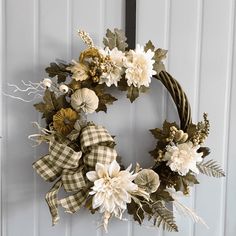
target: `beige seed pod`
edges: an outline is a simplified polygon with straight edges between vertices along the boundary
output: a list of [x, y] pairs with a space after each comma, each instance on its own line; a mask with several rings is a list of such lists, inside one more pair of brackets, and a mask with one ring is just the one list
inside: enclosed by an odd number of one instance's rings
[[188, 134], [186, 133], [184, 133], [181, 140], [182, 142], [186, 142], [188, 138]]
[[157, 173], [150, 169], [144, 169], [140, 171], [134, 181], [138, 186], [144, 189], [149, 193], [155, 193], [158, 188], [160, 184], [159, 175]]
[[175, 134], [175, 139], [177, 142], [181, 140], [184, 133], [182, 130], [178, 130]]

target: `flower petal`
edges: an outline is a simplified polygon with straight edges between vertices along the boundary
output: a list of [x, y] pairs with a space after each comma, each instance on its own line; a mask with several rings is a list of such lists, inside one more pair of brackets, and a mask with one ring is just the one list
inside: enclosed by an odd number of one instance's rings
[[93, 182], [98, 179], [98, 177], [96, 171], [90, 171], [86, 173], [86, 177], [92, 182]]
[[109, 168], [108, 172], [109, 170], [109, 175], [110, 177], [114, 177], [117, 176], [120, 170], [120, 167], [116, 160], [113, 160], [110, 165]]
[[103, 178], [104, 177], [108, 174], [107, 171], [107, 167], [104, 165], [100, 163], [97, 163], [95, 168], [98, 178]]
[[130, 171], [132, 167], [132, 164], [130, 164], [126, 169], [127, 172], [131, 172]]
[[98, 192], [100, 193], [97, 193], [94, 195], [92, 203], [93, 209], [95, 209], [99, 207], [103, 204], [104, 200], [104, 193]]
[[104, 204], [106, 211], [110, 212], [111, 213], [114, 211], [115, 207], [115, 203], [113, 197], [112, 196], [110, 197], [105, 199]]

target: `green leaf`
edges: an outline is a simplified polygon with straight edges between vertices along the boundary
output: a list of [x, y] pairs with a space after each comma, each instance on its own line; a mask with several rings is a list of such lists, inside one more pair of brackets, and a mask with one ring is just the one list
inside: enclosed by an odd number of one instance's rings
[[137, 203], [135, 203], [132, 199], [131, 203], [127, 204], [127, 208], [128, 214], [133, 215], [133, 219], [139, 223], [141, 225], [144, 219], [144, 212]]
[[185, 194], [187, 194], [189, 191], [189, 186], [193, 186], [195, 184], [199, 184], [198, 180], [197, 180], [195, 175], [194, 175], [189, 172], [186, 176], [179, 176], [181, 175], [176, 176], [175, 180], [174, 178], [175, 185], [174, 187], [176, 191], [181, 191]]
[[118, 82], [118, 86], [119, 90], [123, 91], [127, 91], [129, 88], [128, 83], [127, 85], [127, 80], [124, 78], [123, 78]]
[[156, 203], [152, 205], [153, 212], [153, 216], [151, 217], [150, 218], [154, 220], [154, 225], [158, 226], [158, 227], [162, 226], [163, 230], [178, 232], [178, 228], [175, 221], [174, 217], [173, 212], [167, 209], [162, 201], [157, 201]]
[[169, 202], [174, 200], [171, 196], [169, 192], [165, 191], [165, 189], [161, 188], [161, 185], [156, 192], [151, 194], [151, 198], [154, 202], [158, 201], [162, 201], [162, 200], [166, 202]]
[[199, 153], [203, 153], [202, 158], [204, 158], [210, 154], [210, 149], [207, 147], [201, 147], [196, 151]]
[[150, 129], [150, 131], [155, 138], [159, 140], [166, 138], [167, 136], [163, 131], [162, 129], [156, 128], [154, 129]]
[[193, 124], [190, 124], [187, 129], [188, 136], [190, 139], [194, 136], [197, 131], [197, 125]]
[[45, 102], [46, 106], [47, 104], [48, 109], [55, 110], [56, 110], [57, 102], [57, 100], [54, 92], [47, 89], [45, 91], [44, 98], [43, 98]]
[[190, 172], [187, 174], [188, 175], [182, 177], [184, 183], [185, 181], [186, 185], [191, 186], [193, 186], [195, 184], [199, 184], [198, 180], [197, 180], [195, 175]]
[[99, 84], [98, 86], [97, 84], [95, 88], [94, 86], [94, 90], [97, 95], [99, 99], [99, 102], [98, 107], [96, 111], [97, 112], [102, 111], [107, 112], [107, 105], [109, 105], [113, 104], [113, 102], [117, 100], [117, 99], [110, 94], [106, 93], [105, 90], [105, 85], [103, 84]]
[[127, 39], [125, 35], [123, 30], [121, 30], [114, 28], [114, 34], [111, 30], [107, 29], [106, 37], [104, 37], [103, 41], [104, 45], [110, 49], [117, 47], [117, 49], [123, 51], [123, 53], [128, 45], [126, 42]]
[[155, 49], [155, 47], [151, 41], [150, 39], [146, 44], [144, 48], [145, 53], [146, 52], [150, 49], [152, 51], [156, 50]]
[[116, 98], [109, 94], [103, 94], [97, 97], [99, 97], [99, 104], [97, 109], [96, 112], [102, 111], [107, 112], [107, 105], [109, 105], [113, 104], [113, 102], [117, 100]]
[[59, 96], [56, 100], [55, 104], [56, 108], [57, 111], [61, 109], [62, 108], [69, 108], [70, 106], [71, 105], [67, 102], [66, 97], [65, 95], [60, 95], [62, 96]]
[[47, 124], [49, 124], [52, 120], [53, 115], [62, 108], [66, 108], [70, 106], [69, 105], [65, 98], [65, 95], [59, 96], [57, 99], [54, 92], [49, 90], [50, 89], [46, 89], [45, 92], [43, 99], [44, 102], [39, 102], [41, 103], [34, 104], [35, 109], [41, 113], [43, 113], [43, 118], [47, 118], [46, 119]]
[[110, 105], [113, 104], [114, 101], [117, 101], [117, 99], [111, 95], [107, 93], [105, 94], [103, 94], [100, 98], [100, 99], [102, 103]]
[[65, 81], [67, 77], [67, 76], [71, 75], [71, 72], [66, 68], [70, 66], [70, 64], [58, 63], [58, 64], [54, 62], [53, 62], [49, 64], [51, 65], [44, 70], [48, 73], [49, 77], [53, 78], [53, 77], [57, 76], [58, 80], [58, 84], [59, 83], [65, 82]]
[[56, 98], [54, 92], [51, 91], [47, 89], [46, 88], [43, 99], [44, 101], [45, 102], [41, 102], [37, 104], [34, 104], [34, 106], [36, 109], [37, 110], [45, 115], [52, 112], [52, 111], [56, 110]]
[[179, 128], [179, 126], [175, 123], [177, 122], [168, 122], [165, 120], [163, 124], [163, 127], [162, 128], [164, 133], [169, 134], [170, 128], [170, 127], [175, 126], [178, 130]]
[[179, 128], [179, 126], [175, 123], [177, 122], [168, 122], [165, 120], [163, 124], [163, 125], [162, 129], [157, 128], [153, 129], [150, 130], [150, 131], [156, 139], [161, 140], [162, 140], [168, 137], [169, 136], [170, 128], [170, 127], [175, 126], [178, 130]]
[[143, 85], [141, 87], [140, 85], [139, 92], [142, 93], [146, 93], [149, 89], [150, 88]]
[[46, 108], [45, 105], [45, 103], [41, 102], [40, 103], [34, 104], [35, 109], [41, 113], [44, 113]]
[[133, 86], [132, 84], [128, 89], [127, 98], [129, 98], [131, 102], [132, 103], [133, 103], [135, 99], [139, 97], [139, 89], [138, 88]]
[[159, 162], [163, 159], [161, 158], [160, 160], [159, 155], [159, 150], [161, 150], [157, 147], [153, 150], [148, 152], [150, 153], [150, 154], [153, 158], [155, 162]]
[[155, 52], [154, 58], [155, 62], [153, 67], [154, 69], [157, 73], [158, 75], [161, 71], [165, 71], [165, 67], [162, 61], [166, 58], [166, 55], [168, 51], [160, 48], [158, 48]]
[[217, 177], [217, 178], [221, 177], [225, 177], [225, 173], [218, 163], [217, 162], [213, 160], [208, 160], [210, 161], [199, 163], [198, 162], [197, 166], [200, 172], [207, 175], [211, 177]]

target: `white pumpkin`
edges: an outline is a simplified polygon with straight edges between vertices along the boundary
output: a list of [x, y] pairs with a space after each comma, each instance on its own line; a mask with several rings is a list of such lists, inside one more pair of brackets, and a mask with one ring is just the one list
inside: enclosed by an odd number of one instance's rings
[[75, 91], [71, 96], [71, 106], [77, 111], [79, 111], [81, 108], [86, 114], [89, 113], [93, 113], [98, 107], [99, 100], [98, 97], [94, 91], [87, 88], [83, 88]]

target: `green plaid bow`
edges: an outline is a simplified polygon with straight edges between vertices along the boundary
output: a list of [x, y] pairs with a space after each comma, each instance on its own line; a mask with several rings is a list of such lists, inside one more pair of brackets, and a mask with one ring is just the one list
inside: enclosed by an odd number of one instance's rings
[[[58, 179], [57, 181], [51, 189], [46, 195], [46, 200], [51, 213], [53, 225], [57, 223], [59, 219], [58, 206], [62, 206], [66, 212], [73, 213], [80, 209], [80, 208], [87, 198], [89, 189], [88, 181], [86, 178], [86, 172], [95, 168], [96, 163], [109, 164], [118, 156], [114, 148], [114, 140], [105, 128], [101, 126], [89, 125], [82, 129], [79, 142], [82, 151], [77, 152], [64, 143], [60, 143], [53, 139], [49, 142], [49, 154], [44, 156], [34, 163], [33, 167], [40, 176], [46, 181], [52, 182]], [[62, 199], [58, 200], [58, 192], [62, 186], [66, 192], [74, 192], [74, 194]]]

